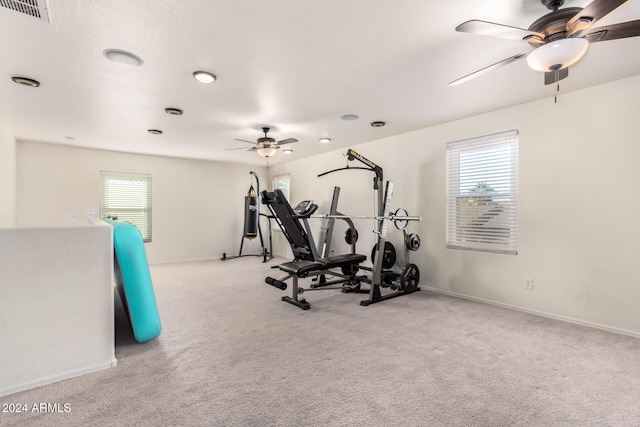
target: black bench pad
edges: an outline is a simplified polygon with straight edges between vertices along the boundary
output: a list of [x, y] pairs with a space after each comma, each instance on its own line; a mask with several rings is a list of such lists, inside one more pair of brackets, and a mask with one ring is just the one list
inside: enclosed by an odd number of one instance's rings
[[321, 258], [315, 261], [321, 263], [327, 268], [332, 268], [337, 267], [348, 266], [354, 264], [358, 264], [365, 261], [367, 257], [365, 255], [357, 254], [345, 254], [341, 255], [337, 255], [324, 258]]
[[317, 262], [305, 260], [301, 260], [299, 261], [289, 262], [278, 265], [279, 269], [290, 274], [296, 275], [300, 277], [304, 277], [311, 272], [323, 269], [323, 265]]
[[301, 278], [315, 271], [326, 269], [353, 265], [354, 264], [358, 264], [366, 260], [367, 256], [359, 254], [345, 254], [343, 255], [338, 255], [325, 258], [321, 258], [315, 261], [302, 260], [298, 261], [284, 263], [279, 265], [279, 269], [290, 274], [293, 274]]

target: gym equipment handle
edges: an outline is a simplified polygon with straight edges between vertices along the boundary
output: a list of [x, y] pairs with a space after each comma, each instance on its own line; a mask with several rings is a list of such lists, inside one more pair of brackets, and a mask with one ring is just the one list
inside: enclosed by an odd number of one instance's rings
[[271, 285], [282, 290], [286, 290], [288, 285], [284, 282], [271, 277], [266, 277], [265, 280], [266, 283]]

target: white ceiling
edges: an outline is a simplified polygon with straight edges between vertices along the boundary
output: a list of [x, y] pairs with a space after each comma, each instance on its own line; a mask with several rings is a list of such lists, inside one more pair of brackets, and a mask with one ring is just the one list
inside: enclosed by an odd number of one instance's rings
[[[261, 136], [260, 127], [268, 125], [276, 139], [297, 138], [291, 155], [280, 152], [269, 160], [270, 164], [296, 159], [547, 97], [552, 109], [555, 86], [544, 86], [542, 74], [529, 69], [525, 61], [519, 61], [452, 88], [447, 82], [531, 48], [524, 43], [455, 32], [456, 25], [473, 18], [524, 28], [549, 11], [536, 0], [206, 0], [146, 0], [47, 0], [50, 24], [0, 6], [0, 26], [3, 36], [0, 45], [0, 126], [20, 139], [130, 152], [265, 165], [267, 160], [244, 150], [224, 151], [251, 145], [234, 139], [254, 140]], [[640, 37], [594, 44], [560, 85], [560, 99], [563, 93], [640, 74]], [[640, 0], [631, 0], [594, 26], [640, 19]], [[102, 53], [106, 49], [123, 49], [139, 55], [145, 63], [138, 67], [109, 62]], [[192, 71], [207, 70], [219, 76], [216, 82], [207, 86], [192, 79]], [[10, 76], [27, 76], [42, 82], [38, 89], [13, 84]], [[590, 0], [567, 0], [564, 7], [584, 7]], [[182, 116], [170, 116], [163, 111], [168, 106], [185, 110]], [[347, 113], [361, 116], [358, 121], [344, 121], [339, 118]], [[386, 121], [384, 128], [371, 128], [370, 121]], [[163, 135], [148, 135], [147, 129], [163, 129]], [[332, 137], [331, 144], [319, 144], [320, 137]]]

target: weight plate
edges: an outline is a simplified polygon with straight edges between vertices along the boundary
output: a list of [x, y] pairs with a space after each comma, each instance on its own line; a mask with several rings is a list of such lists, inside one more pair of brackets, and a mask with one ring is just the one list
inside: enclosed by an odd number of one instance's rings
[[401, 286], [404, 291], [407, 292], [415, 291], [417, 289], [420, 277], [419, 269], [416, 264], [409, 263], [411, 264], [407, 264], [403, 270], [401, 277]]
[[[397, 229], [402, 230], [406, 228], [408, 224], [408, 220], [399, 219], [395, 218], [397, 219], [394, 219], [394, 225], [395, 225]], [[407, 217], [408, 215], [407, 211], [401, 208], [398, 208], [394, 214], [394, 217]]]
[[[390, 242], [386, 241], [384, 247], [382, 263], [382, 267], [386, 269], [392, 268], [395, 264], [397, 256], [396, 255], [396, 251], [394, 245]], [[375, 244], [372, 250], [371, 257], [372, 264], [375, 264], [375, 254], [377, 247], [378, 249], [378, 244]]]
[[420, 238], [416, 233], [412, 233], [406, 236], [406, 245], [408, 249], [412, 251], [416, 251], [419, 249], [421, 241], [420, 242]]
[[351, 244], [357, 242], [358, 238], [358, 231], [354, 228], [350, 228], [346, 230], [345, 235], [345, 240], [347, 244]]

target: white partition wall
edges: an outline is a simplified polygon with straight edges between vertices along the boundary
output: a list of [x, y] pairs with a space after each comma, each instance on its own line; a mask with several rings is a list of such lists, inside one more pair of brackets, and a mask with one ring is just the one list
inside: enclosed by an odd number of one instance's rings
[[111, 226], [101, 225], [49, 228], [0, 228], [0, 367], [0, 396], [115, 366], [114, 331], [113, 255], [112, 232]]
[[3, 201], [0, 204], [0, 227], [16, 225], [16, 142], [14, 138], [0, 126], [0, 199]]

